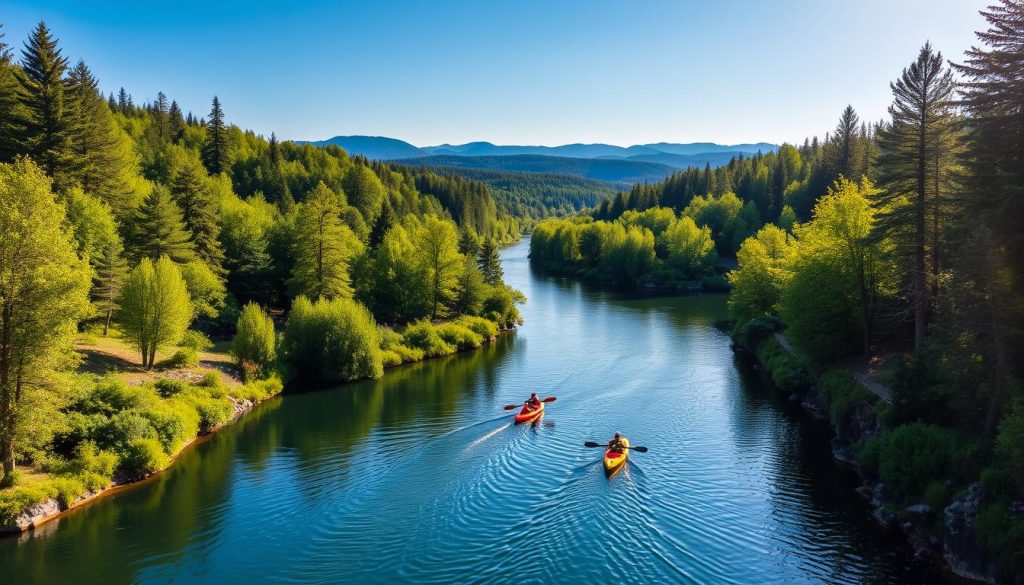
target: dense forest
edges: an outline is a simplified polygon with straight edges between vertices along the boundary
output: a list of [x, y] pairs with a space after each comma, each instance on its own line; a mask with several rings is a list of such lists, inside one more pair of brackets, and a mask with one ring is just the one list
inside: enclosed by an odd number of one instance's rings
[[[18, 483], [16, 464], [47, 472], [54, 478], [0, 493], [0, 520], [5, 522], [27, 505], [59, 493], [64, 502], [109, 484], [112, 477], [139, 476], [159, 469], [187, 440], [228, 420], [241, 401], [261, 399], [280, 390], [281, 379], [319, 385], [381, 375], [382, 368], [476, 347], [520, 321], [517, 305], [525, 298], [503, 282], [497, 246], [519, 238], [522, 222], [499, 207], [484, 182], [350, 157], [343, 150], [268, 139], [228, 123], [225, 106], [214, 96], [208, 114], [198, 117], [161, 92], [140, 104], [124, 89], [104, 97], [84, 60], [72, 65], [49, 28], [39, 22], [16, 57], [0, 34], [0, 431], [1, 487]], [[209, 336], [234, 336], [230, 349], [247, 384], [228, 395], [213, 372], [197, 384], [164, 378], [138, 387], [115, 375], [103, 377], [74, 373], [81, 356], [72, 347], [80, 336], [116, 336], [131, 347], [143, 371], [197, 364], [197, 352], [210, 348]]]
[[[545, 268], [628, 284], [670, 280], [714, 277], [714, 256], [735, 257], [738, 267], [727, 274], [737, 345], [755, 352], [780, 387], [818, 401], [862, 472], [881, 486], [882, 510], [906, 521], [913, 504], [925, 503], [940, 523], [943, 509], [956, 499], [960, 510], [971, 508], [979, 542], [1003, 575], [1023, 574], [1024, 557], [1024, 323], [1024, 156], [1024, 3], [1006, 0], [983, 12], [991, 28], [978, 34], [979, 45], [951, 63], [927, 43], [893, 83], [889, 119], [867, 125], [847, 106], [832, 133], [772, 153], [737, 159], [718, 169], [689, 169], [653, 185], [641, 184], [579, 217], [539, 222], [531, 244], [531, 259]], [[890, 392], [869, 389], [850, 372], [858, 367]]]

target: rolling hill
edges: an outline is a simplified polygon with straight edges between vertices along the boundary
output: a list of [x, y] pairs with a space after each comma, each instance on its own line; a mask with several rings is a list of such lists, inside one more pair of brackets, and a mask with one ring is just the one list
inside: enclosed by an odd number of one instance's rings
[[566, 175], [606, 182], [620, 189], [627, 189], [636, 183], [660, 181], [678, 169], [674, 167], [658, 163], [615, 158], [580, 158], [537, 155], [477, 156], [435, 155], [416, 158], [395, 160], [395, 162], [412, 166], [443, 167], [454, 169], [488, 169], [500, 171]]

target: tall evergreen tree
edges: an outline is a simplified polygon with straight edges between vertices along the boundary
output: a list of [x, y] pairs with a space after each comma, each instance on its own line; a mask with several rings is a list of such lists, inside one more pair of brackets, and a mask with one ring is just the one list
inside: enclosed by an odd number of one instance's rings
[[66, 105], [64, 77], [68, 62], [57, 45], [57, 41], [43, 22], [40, 22], [32, 32], [22, 52], [22, 66], [17, 77], [21, 86], [20, 99], [23, 114], [22, 125], [22, 150], [30, 155], [48, 175], [54, 179], [57, 187], [66, 186], [74, 162], [69, 119]]
[[295, 221], [294, 264], [289, 285], [294, 295], [303, 295], [313, 298], [351, 298], [353, 293], [349, 268], [352, 258], [360, 251], [361, 245], [356, 235], [339, 219], [342, 208], [340, 198], [321, 182], [313, 190], [304, 202], [298, 207]]
[[127, 92], [124, 87], [121, 87], [118, 94], [117, 105], [120, 112], [125, 115], [129, 115], [133, 107], [130, 95]]
[[1024, 358], [1012, 338], [1013, 330], [1020, 331], [1023, 316], [1020, 290], [1024, 290], [1024, 237], [1020, 225], [1024, 211], [1024, 102], [1024, 3], [1019, 0], [1004, 0], [981, 12], [989, 24], [988, 30], [976, 34], [984, 47], [973, 47], [966, 52], [966, 61], [954, 66], [964, 77], [961, 105], [970, 118], [966, 133], [967, 141], [963, 163], [966, 169], [962, 202], [967, 213], [961, 215], [960, 230], [971, 232], [968, 249], [978, 250], [974, 253], [962, 252], [964, 269], [973, 273], [983, 292], [973, 312], [985, 314], [978, 327], [968, 323], [958, 324], [956, 333], [974, 330], [983, 342], [983, 349], [972, 348], [983, 356], [989, 391], [989, 404], [985, 422], [985, 435], [992, 436], [1006, 406], [1009, 386], [1013, 378], [1020, 379]]
[[103, 335], [107, 336], [113, 315], [118, 308], [118, 300], [124, 280], [128, 271], [128, 265], [123, 256], [123, 245], [119, 237], [115, 237], [100, 249], [98, 256], [93, 261], [93, 287], [91, 293], [93, 302], [97, 309], [98, 313], [103, 320]]
[[928, 217], [939, 212], [931, 209], [936, 201], [929, 198], [930, 187], [929, 170], [952, 130], [952, 113], [954, 85], [951, 71], [944, 67], [941, 53], [934, 52], [929, 44], [925, 44], [916, 61], [903, 71], [902, 77], [891, 85], [895, 100], [888, 110], [894, 120], [879, 132], [879, 185], [883, 191], [875, 203], [882, 212], [875, 232], [904, 242], [911, 261], [910, 293], [915, 326], [914, 345], [919, 350], [923, 342], [931, 306], [928, 282]]
[[230, 166], [228, 138], [227, 128], [225, 124], [223, 111], [218, 97], [214, 95], [209, 121], [206, 126], [207, 137], [203, 150], [203, 161], [209, 173], [213, 175], [217, 175], [228, 170]]
[[107, 106], [98, 90], [98, 83], [83, 61], [79, 61], [69, 75], [67, 83], [67, 96], [74, 165], [72, 169], [76, 180], [86, 192], [100, 198], [113, 209], [123, 211], [127, 206], [126, 201], [131, 194], [126, 178], [134, 171], [134, 161], [131, 157], [129, 144], [124, 142]]
[[484, 277], [485, 282], [491, 285], [497, 285], [501, 283], [503, 276], [503, 270], [500, 263], [500, 259], [497, 246], [492, 238], [488, 237], [484, 241], [480, 249], [478, 262], [480, 270]]
[[17, 121], [19, 117], [18, 108], [18, 83], [9, 47], [4, 40], [3, 25], [0, 23], [0, 162], [11, 161], [19, 150], [18, 139], [19, 128]]
[[169, 105], [166, 95], [160, 90], [153, 105], [154, 126], [155, 126], [158, 138], [165, 141], [169, 135]]
[[862, 165], [863, 153], [858, 131], [860, 123], [859, 118], [852, 106], [848, 105], [844, 110], [836, 127], [834, 135], [829, 143], [826, 153], [826, 164], [831, 176], [831, 182], [841, 175], [854, 182], [858, 181], [865, 171]]
[[172, 100], [168, 114], [168, 133], [170, 140], [177, 143], [183, 136], [186, 123], [181, 110], [176, 101]]
[[200, 171], [194, 165], [186, 164], [175, 175], [170, 186], [171, 195], [181, 211], [184, 224], [190, 234], [197, 256], [209, 265], [218, 276], [224, 276], [224, 254], [219, 241], [220, 227], [218, 220], [219, 211]]
[[184, 223], [181, 211], [172, 199], [166, 188], [158, 185], [145, 199], [135, 222], [132, 240], [133, 256], [138, 259], [146, 258], [157, 259], [165, 255], [178, 264], [185, 264], [196, 259], [195, 249]]

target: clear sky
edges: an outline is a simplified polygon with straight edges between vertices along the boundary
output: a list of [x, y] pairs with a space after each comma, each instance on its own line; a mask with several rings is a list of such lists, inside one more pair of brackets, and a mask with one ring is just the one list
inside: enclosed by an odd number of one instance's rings
[[18, 48], [36, 21], [46, 20], [72, 62], [83, 57], [108, 93], [123, 86], [141, 103], [162, 90], [186, 109], [206, 115], [212, 95], [219, 95], [229, 121], [266, 135], [273, 131], [285, 139], [316, 139], [352, 134], [393, 136], [420, 145], [486, 140], [501, 144], [611, 143], [796, 141], [831, 129], [848, 102], [866, 119], [882, 119], [892, 96], [888, 87], [927, 39], [948, 58], [958, 61], [984, 23], [978, 12], [988, 0], [749, 0], [659, 1], [591, 0], [291, 2], [221, 1], [131, 2], [0, 0], [0, 15], [9, 43]]

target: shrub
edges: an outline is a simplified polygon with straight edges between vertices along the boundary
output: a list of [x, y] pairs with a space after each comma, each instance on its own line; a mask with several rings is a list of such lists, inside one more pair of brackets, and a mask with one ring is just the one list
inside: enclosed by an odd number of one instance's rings
[[52, 451], [58, 455], [70, 458], [81, 444], [92, 439], [95, 435], [96, 429], [107, 423], [109, 419], [106, 415], [97, 413], [93, 414], [88, 414], [72, 411], [65, 416], [65, 428], [54, 434], [52, 441]]
[[435, 327], [438, 334], [443, 340], [459, 349], [466, 349], [478, 347], [483, 344], [483, 337], [465, 326], [455, 323], [445, 323]]
[[949, 490], [944, 481], [935, 480], [931, 482], [925, 487], [924, 500], [934, 511], [941, 512], [949, 502], [950, 495]]
[[398, 345], [402, 343], [402, 335], [391, 328], [387, 326], [378, 326], [377, 331], [381, 349], [386, 350], [392, 349], [393, 346]]
[[237, 332], [232, 342], [231, 352], [239, 366], [246, 363], [255, 365], [254, 372], [256, 377], [265, 377], [271, 373], [276, 357], [276, 335], [272, 319], [260, 306], [251, 302], [245, 305], [241, 312], [236, 325]]
[[[152, 410], [144, 412], [142, 416], [148, 420], [165, 452], [171, 453], [186, 440], [196, 434], [198, 423], [195, 411], [180, 402], [180, 407], [176, 410], [169, 405], [159, 410]], [[192, 411], [187, 413], [179, 411]]]
[[128, 386], [123, 380], [115, 376], [111, 375], [99, 379], [85, 395], [77, 401], [73, 408], [77, 411], [87, 414], [100, 414], [111, 415], [121, 411], [139, 407], [153, 395], [145, 388]]
[[0, 522], [8, 523], [28, 508], [36, 504], [57, 496], [57, 491], [51, 482], [46, 481], [16, 487], [0, 492]]
[[182, 347], [192, 349], [198, 352], [206, 351], [213, 347], [213, 342], [202, 332], [194, 330], [187, 330], [178, 345]]
[[161, 378], [155, 382], [154, 386], [157, 393], [159, 395], [163, 398], [169, 398], [178, 394], [185, 390], [189, 386], [182, 380], [165, 378]]
[[926, 487], [933, 481], [969, 477], [972, 471], [968, 463], [973, 454], [974, 444], [961, 442], [952, 431], [923, 423], [914, 423], [898, 427], [888, 434], [868, 440], [861, 449], [859, 456], [866, 470], [877, 471], [878, 478], [885, 484], [888, 493], [900, 502], [917, 500], [924, 496]]
[[158, 367], [164, 369], [193, 368], [197, 367], [199, 363], [198, 351], [190, 348], [182, 348], [177, 351], [169, 358], [159, 363]]
[[220, 388], [222, 385], [221, 375], [219, 371], [215, 370], [211, 370], [204, 372], [202, 379], [197, 385], [208, 388]]
[[232, 391], [233, 395], [237, 398], [242, 399], [247, 399], [255, 403], [265, 400], [270, 397], [278, 394], [282, 391], [283, 387], [282, 381], [276, 375], [265, 379], [252, 381], [247, 383], [243, 386]]
[[489, 339], [495, 336], [498, 331], [498, 324], [482, 317], [474, 316], [461, 316], [454, 322], [473, 331], [485, 339]]
[[738, 326], [734, 334], [734, 338], [738, 343], [747, 348], [756, 348], [761, 341], [770, 337], [776, 332], [782, 330], [783, 326], [781, 319], [774, 316], [762, 316], [750, 320]]
[[403, 363], [409, 363], [423, 360], [425, 356], [425, 352], [423, 350], [416, 348], [411, 348], [405, 345], [399, 344], [390, 348], [390, 351], [398, 355], [401, 359]]
[[1024, 565], [1024, 514], [1016, 511], [1010, 498], [1004, 496], [996, 499], [983, 506], [976, 518], [976, 522], [979, 541], [986, 549], [996, 554], [1000, 561], [1000, 568], [1009, 574], [1019, 574]]
[[293, 305], [286, 328], [281, 350], [284, 359], [292, 376], [317, 383], [329, 383], [349, 381], [362, 378], [378, 378], [384, 373], [376, 324], [366, 308], [349, 299], [318, 300], [315, 304], [300, 296]]
[[232, 404], [225, 400], [214, 398], [202, 398], [200, 399], [195, 399], [193, 403], [199, 416], [199, 429], [203, 432], [207, 432], [228, 422], [234, 414], [234, 410]]
[[391, 350], [385, 350], [381, 349], [381, 356], [383, 367], [387, 368], [397, 366], [403, 363], [402, 357], [397, 353]]
[[168, 458], [159, 442], [154, 438], [141, 438], [132, 440], [125, 445], [120, 453], [120, 469], [126, 473], [135, 476], [147, 475], [165, 467], [168, 462]]
[[128, 444], [139, 439], [157, 439], [157, 434], [149, 420], [136, 411], [121, 411], [114, 415], [103, 425], [96, 429], [94, 438], [100, 447], [111, 450], [121, 455]]
[[876, 396], [865, 389], [848, 370], [830, 370], [819, 379], [818, 386], [819, 395], [829, 413], [829, 417], [838, 434], [842, 437], [849, 437], [856, 433], [854, 416], [862, 405], [870, 408], [877, 400]]
[[769, 338], [759, 344], [756, 353], [758, 358], [770, 374], [774, 383], [778, 388], [791, 392], [805, 392], [811, 385], [811, 376], [803, 360], [785, 350], [775, 338]]
[[77, 478], [73, 477], [57, 477], [50, 480], [55, 498], [64, 510], [69, 507], [83, 495], [87, 491], [84, 483]]
[[503, 284], [492, 287], [484, 299], [482, 314], [502, 327], [509, 327], [523, 323], [516, 305], [518, 303], [522, 304], [526, 300], [522, 293]]
[[409, 325], [403, 333], [403, 340], [402, 344], [408, 347], [421, 350], [426, 357], [438, 357], [455, 353], [456, 347], [445, 341], [439, 334], [436, 328], [428, 321], [423, 320]]

